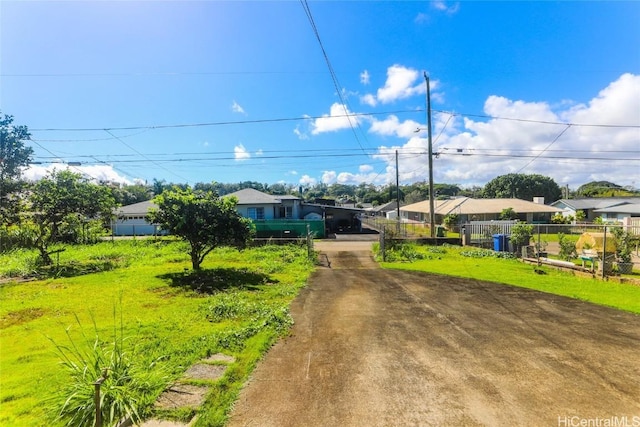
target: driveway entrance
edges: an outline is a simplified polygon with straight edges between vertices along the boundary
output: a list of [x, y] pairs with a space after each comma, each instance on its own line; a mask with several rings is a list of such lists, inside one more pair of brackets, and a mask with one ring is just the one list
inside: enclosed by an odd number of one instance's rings
[[640, 423], [640, 316], [571, 299], [504, 285], [423, 273], [413, 273], [379, 269], [366, 248], [316, 246], [325, 252], [332, 266], [319, 268], [291, 306], [295, 324], [291, 336], [278, 342], [260, 363], [239, 396], [229, 426], [515, 426], [569, 426], [581, 420], [627, 418], [627, 423]]

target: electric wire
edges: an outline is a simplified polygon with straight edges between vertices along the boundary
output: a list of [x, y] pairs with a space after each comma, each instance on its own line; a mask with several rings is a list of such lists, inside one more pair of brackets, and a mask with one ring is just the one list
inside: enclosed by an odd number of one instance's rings
[[[327, 118], [327, 116], [304, 116], [300, 117], [278, 118], [230, 121], [195, 123], [153, 125], [118, 127], [82, 128], [30, 128], [29, 132], [80, 132], [101, 131], [108, 130], [112, 131], [131, 130], [145, 130], [178, 128], [201, 127], [266, 123], [272, 123], [294, 121], [303, 121]], [[616, 128], [629, 128], [631, 129], [640, 128], [640, 124], [617, 124], [558, 122], [496, 116], [462, 113], [457, 113], [440, 110], [433, 110], [431, 111], [462, 117], [473, 117], [494, 120], [501, 120], [540, 124], [559, 125], [577, 127]], [[378, 112], [363, 112], [359, 113], [351, 112], [347, 114], [330, 116], [334, 118], [354, 117], [412, 113], [421, 113], [426, 111], [420, 107], [415, 109]]]
[[[344, 153], [322, 154], [316, 153], [314, 154], [265, 155], [257, 156], [245, 159], [239, 160], [232, 154], [213, 157], [156, 158], [152, 158], [145, 156], [141, 159], [110, 159], [108, 163], [140, 163], [145, 164], [152, 163], [159, 167], [163, 164], [168, 163], [203, 162], [218, 161], [226, 161], [233, 160], [238, 164], [268, 159], [305, 159], [328, 158], [342, 158], [365, 157], [370, 158], [370, 156], [381, 157], [389, 157], [393, 154], [385, 153]], [[640, 157], [634, 158], [625, 157], [621, 158], [596, 156], [555, 155], [542, 157], [537, 154], [513, 154], [461, 152], [455, 152], [440, 151], [432, 153], [437, 157], [442, 156], [485, 157], [521, 158], [538, 159], [568, 159], [602, 161], [640, 161]], [[420, 150], [414, 151], [401, 151], [403, 157], [428, 154], [426, 151]]]
[[[96, 181], [100, 181], [95, 177], [87, 172], [80, 169], [74, 165], [72, 165], [67, 162], [68, 163], [62, 163], [67, 165], [67, 168], [72, 168], [76, 170], [79, 173], [84, 176], [87, 176], [92, 179]], [[33, 141], [36, 145], [53, 156], [57, 156], [54, 153], [37, 142]], [[58, 155], [56, 158], [60, 158]], [[32, 141], [31, 139], [28, 140]]]
[[519, 173], [534, 162], [535, 160], [544, 154], [547, 150], [548, 149], [571, 127], [571, 125], [567, 125], [542, 151], [535, 157], [528, 162], [515, 173]]
[[138, 154], [144, 158], [150, 161], [158, 167], [183, 180], [186, 182], [190, 181], [189, 180], [181, 176], [159, 164], [159, 163], [148, 158], [143, 154], [125, 142], [125, 141], [118, 137], [110, 131], [106, 129], [104, 131], [119, 141], [126, 147]]
[[[351, 116], [349, 113], [349, 105], [344, 97], [342, 93], [342, 89], [337, 76], [326, 51], [309, 6], [307, 0], [301, 0], [301, 3], [321, 50], [326, 63], [333, 83], [350, 127], [359, 146], [364, 150], [357, 133], [351, 120]], [[365, 135], [358, 120], [355, 120], [356, 124], [362, 135]]]
[[[117, 127], [85, 128], [30, 128], [29, 132], [79, 132], [102, 131], [107, 130], [114, 131], [137, 130], [171, 129], [178, 128], [203, 127], [250, 124], [272, 123], [294, 121], [304, 121], [329, 118], [326, 116], [312, 116], [306, 115], [299, 117], [278, 118], [245, 120], [196, 123], [172, 124], [139, 126]], [[409, 110], [402, 110], [379, 112], [357, 113], [352, 112], [347, 114], [341, 114], [328, 117], [330, 118], [337, 118], [367, 116], [371, 116], [391, 114], [415, 113], [425, 110], [415, 109]]]

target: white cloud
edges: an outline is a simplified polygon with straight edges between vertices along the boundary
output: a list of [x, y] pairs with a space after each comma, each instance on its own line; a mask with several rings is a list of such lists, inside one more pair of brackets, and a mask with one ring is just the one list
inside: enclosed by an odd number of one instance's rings
[[377, 100], [383, 103], [388, 103], [420, 94], [426, 93], [425, 83], [421, 81], [419, 72], [414, 69], [395, 64], [387, 69], [387, 79], [384, 87], [377, 90]]
[[431, 19], [429, 15], [424, 13], [418, 13], [418, 15], [414, 18], [414, 22], [419, 24], [428, 23], [432, 20]]
[[[510, 173], [535, 173], [552, 177], [560, 185], [568, 184], [573, 188], [593, 180], [607, 180], [622, 185], [640, 186], [640, 162], [620, 152], [637, 152], [639, 148], [640, 129], [640, 75], [625, 74], [605, 88], [586, 104], [575, 105], [572, 101], [553, 106], [544, 102], [530, 102], [522, 100], [512, 100], [499, 96], [488, 96], [484, 106], [484, 113], [497, 118], [483, 121], [457, 118], [450, 121], [442, 134], [437, 138], [450, 116], [446, 114], [434, 114], [434, 152], [440, 154], [434, 161], [434, 181], [465, 185], [482, 185], [499, 175]], [[371, 132], [410, 138], [400, 147], [379, 147], [376, 159], [386, 161], [389, 170], [394, 170], [394, 150], [400, 151], [400, 181], [428, 179], [427, 156], [418, 154], [402, 156], [402, 152], [420, 153], [428, 150], [426, 133], [409, 136], [410, 125], [403, 131], [403, 123], [391, 116], [383, 121], [372, 122]], [[635, 126], [630, 128], [619, 127], [577, 126], [580, 124], [613, 124]], [[576, 123], [573, 127], [553, 123]]]
[[247, 114], [246, 113], [242, 106], [241, 106], [234, 100], [231, 106], [231, 110], [236, 113], [245, 114]]
[[335, 183], [337, 175], [338, 174], [334, 171], [324, 171], [321, 178], [321, 182], [325, 184], [330, 184]]
[[365, 69], [360, 75], [360, 82], [365, 85], [371, 84], [370, 83], [370, 76], [368, 70]]
[[303, 185], [314, 185], [318, 182], [317, 181], [316, 179], [311, 177], [308, 175], [304, 175], [299, 179], [299, 183]]
[[299, 125], [297, 125], [293, 132], [300, 140], [308, 140], [309, 138], [308, 134], [304, 133], [306, 132], [301, 131]]
[[251, 155], [250, 154], [242, 144], [239, 145], [234, 147], [234, 157], [236, 161], [243, 161], [249, 159], [250, 159]]
[[374, 107], [377, 105], [377, 101], [374, 95], [370, 94], [366, 94], [360, 98], [361, 102], [361, 103]]
[[290, 175], [294, 175], [294, 176], [298, 175], [298, 172], [296, 170], [292, 170], [287, 173]]
[[432, 7], [437, 10], [445, 13], [450, 15], [454, 14], [458, 12], [460, 7], [460, 3], [458, 2], [453, 2], [453, 4], [449, 5], [445, 1], [441, 0], [436, 0], [431, 2]]
[[132, 181], [118, 173], [111, 165], [85, 165], [70, 167], [63, 164], [51, 164], [46, 166], [40, 165], [32, 165], [25, 169], [22, 174], [23, 178], [30, 181], [36, 181], [56, 170], [70, 170], [76, 173], [80, 173], [96, 182], [109, 182], [125, 184], [131, 184]]
[[359, 168], [359, 172], [362, 173], [367, 173], [372, 171], [373, 170], [373, 166], [364, 164], [366, 165], [360, 165]]
[[412, 120], [408, 120], [400, 122], [397, 116], [391, 114], [388, 118], [382, 121], [377, 120], [373, 120], [372, 124], [368, 132], [384, 135], [391, 136], [391, 135], [403, 138], [408, 138], [413, 137], [417, 130], [425, 126]]
[[356, 126], [358, 122], [358, 116], [353, 116], [354, 113], [350, 112], [346, 106], [340, 103], [334, 103], [330, 108], [330, 113], [316, 119], [312, 124], [312, 129], [311, 133], [315, 135], [326, 132], [331, 132], [349, 128], [352, 126]]

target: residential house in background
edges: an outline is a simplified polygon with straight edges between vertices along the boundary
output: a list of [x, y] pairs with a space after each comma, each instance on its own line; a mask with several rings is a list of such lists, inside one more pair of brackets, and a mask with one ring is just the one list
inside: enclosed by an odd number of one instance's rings
[[[236, 208], [240, 215], [251, 219], [255, 225], [258, 238], [292, 238], [306, 235], [307, 231], [313, 232], [316, 237], [322, 238], [331, 233], [352, 231], [357, 232], [361, 230], [361, 224], [359, 216], [363, 213], [362, 209], [344, 207], [319, 203], [306, 203], [300, 198], [290, 195], [270, 195], [251, 188], [247, 188], [224, 196], [227, 197], [234, 196], [237, 200]], [[116, 211], [116, 219], [112, 225], [112, 233], [117, 236], [132, 235], [152, 235], [159, 234], [161, 230], [156, 226], [147, 222], [146, 217], [149, 209], [157, 207], [151, 200], [122, 207]]]
[[[371, 215], [378, 217], [395, 220], [397, 218], [398, 204], [396, 200], [394, 200], [389, 202], [382, 205], [377, 206], [367, 210]], [[406, 206], [402, 201], [399, 207]]]
[[162, 234], [161, 230], [155, 225], [149, 223], [146, 218], [149, 209], [158, 207], [153, 202], [149, 200], [121, 207], [115, 211], [115, 217], [111, 225], [113, 236], [145, 236]]
[[601, 217], [605, 220], [614, 221], [620, 221], [624, 218], [629, 217], [640, 217], [640, 197], [615, 197], [611, 198], [594, 198], [560, 199], [550, 205], [561, 209], [563, 216], [571, 216], [575, 217], [578, 211], [584, 212], [586, 221], [593, 221], [596, 217]]
[[[457, 214], [460, 223], [475, 221], [484, 221], [497, 220], [505, 209], [511, 208], [517, 215], [517, 219], [529, 223], [550, 223], [553, 215], [562, 211], [560, 208], [545, 205], [543, 198], [536, 198], [536, 202], [532, 202], [515, 198], [493, 199], [475, 199], [467, 197], [456, 197], [450, 199], [434, 201], [435, 213], [435, 222], [440, 224], [446, 215]], [[401, 220], [407, 221], [428, 222], [430, 211], [429, 200], [424, 201], [400, 207]]]

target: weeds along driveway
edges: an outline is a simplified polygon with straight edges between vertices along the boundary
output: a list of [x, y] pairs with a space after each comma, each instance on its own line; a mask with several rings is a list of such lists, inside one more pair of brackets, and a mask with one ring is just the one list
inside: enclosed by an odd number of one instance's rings
[[326, 253], [332, 268], [321, 267], [291, 306], [295, 324], [291, 336], [277, 343], [261, 361], [241, 393], [230, 420], [230, 426], [405, 426], [412, 425], [559, 426], [582, 420], [627, 417], [628, 422], [640, 422], [640, 316], [571, 299], [503, 285], [442, 276], [379, 269], [368, 251], [341, 250], [336, 244]]

